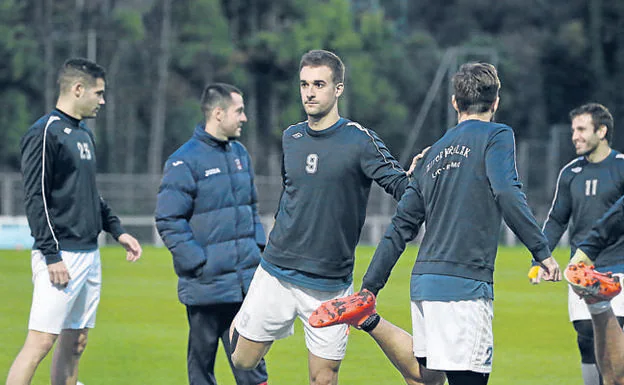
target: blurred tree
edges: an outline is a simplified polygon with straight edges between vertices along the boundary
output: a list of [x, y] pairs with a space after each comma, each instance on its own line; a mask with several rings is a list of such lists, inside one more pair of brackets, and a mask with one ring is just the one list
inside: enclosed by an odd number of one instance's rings
[[160, 25], [159, 46], [156, 58], [156, 77], [155, 91], [152, 95], [151, 122], [151, 128], [148, 153], [147, 171], [151, 174], [157, 174], [162, 170], [165, 121], [167, 110], [167, 85], [169, 78], [169, 62], [171, 57], [172, 29], [172, 15], [171, 17], [172, 0], [162, 0], [161, 21]]
[[[205, 85], [212, 82], [226, 82], [235, 84], [245, 91], [246, 84], [244, 68], [240, 64], [241, 59], [231, 36], [231, 29], [225, 16], [220, 0], [186, 0], [174, 2], [173, 15], [175, 33], [170, 67], [172, 74], [168, 100], [171, 109], [167, 119], [164, 148], [165, 156], [169, 155], [191, 135], [194, 124], [202, 120], [199, 104], [200, 95]], [[247, 131], [249, 124], [243, 129]]]
[[[593, 99], [610, 107], [617, 122], [624, 117], [624, 96], [618, 89], [624, 78], [624, 2], [597, 0], [451, 0], [437, 3], [424, 0], [326, 0], [314, 2], [301, 0], [0, 0], [0, 99], [6, 107], [0, 110], [0, 122], [5, 128], [0, 135], [0, 158], [4, 169], [18, 169], [18, 139], [31, 122], [53, 106], [56, 94], [55, 77], [58, 66], [69, 56], [92, 56], [108, 70], [105, 114], [92, 123], [98, 136], [98, 155], [101, 172], [161, 172], [162, 160], [187, 138], [194, 124], [201, 120], [197, 103], [204, 84], [214, 81], [232, 82], [244, 90], [249, 119], [241, 138], [251, 151], [259, 174], [279, 174], [280, 134], [289, 124], [305, 119], [298, 92], [298, 63], [302, 54], [311, 49], [325, 48], [339, 53], [347, 66], [347, 90], [340, 105], [341, 114], [377, 131], [398, 157], [445, 51], [450, 48], [496, 49], [503, 86], [501, 107], [497, 118], [513, 126], [519, 138], [536, 139], [543, 137], [551, 124], [566, 122], [569, 109]], [[413, 152], [436, 140], [447, 128], [448, 91], [442, 89], [433, 104]], [[458, 61], [489, 59], [475, 55], [463, 55]], [[616, 135], [615, 148], [622, 148], [624, 136]]]
[[41, 62], [35, 32], [29, 26], [27, 15], [31, 9], [23, 2], [15, 0], [0, 0], [0, 58], [0, 103], [2, 107], [0, 111], [0, 156], [0, 170], [19, 170], [19, 142], [21, 135], [37, 116], [39, 110], [43, 105], [41, 90]]

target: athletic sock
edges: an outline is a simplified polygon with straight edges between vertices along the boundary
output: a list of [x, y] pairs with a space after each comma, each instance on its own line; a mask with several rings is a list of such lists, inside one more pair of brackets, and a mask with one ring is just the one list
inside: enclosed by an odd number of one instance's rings
[[600, 301], [602, 302], [590, 303], [592, 304], [587, 304], [588, 309], [591, 314], [599, 314], [604, 312], [610, 309], [611, 307], [610, 301]]
[[581, 366], [584, 385], [601, 385], [600, 376], [598, 369], [596, 364], [592, 364], [582, 363]]
[[381, 318], [380, 318], [379, 314], [375, 313], [371, 315], [360, 325], [359, 324], [360, 329], [366, 332], [370, 332], [377, 326], [380, 321]]

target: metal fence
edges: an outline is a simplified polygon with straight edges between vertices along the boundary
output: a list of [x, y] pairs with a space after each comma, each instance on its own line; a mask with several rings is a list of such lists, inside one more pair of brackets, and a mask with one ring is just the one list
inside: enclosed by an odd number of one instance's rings
[[[530, 205], [540, 224], [545, 219], [551, 202], [559, 169], [575, 156], [570, 141], [569, 127], [565, 126], [553, 126], [543, 140], [522, 141], [518, 143], [517, 159], [518, 169]], [[97, 180], [99, 189], [101, 194], [121, 218], [125, 227], [144, 243], [149, 244], [162, 245], [154, 226], [153, 215], [161, 175], [99, 174]], [[367, 218], [359, 243], [376, 245], [381, 238], [397, 205], [378, 185], [373, 185], [367, 210]], [[20, 173], [1, 173], [0, 178], [0, 225], [25, 226], [22, 185]], [[255, 176], [259, 200], [258, 207], [265, 230], [269, 232], [273, 224], [273, 217], [277, 207], [282, 188], [281, 177]], [[504, 225], [501, 241], [506, 244], [513, 244], [517, 242], [515, 237]], [[105, 243], [111, 240], [103, 236], [100, 240]]]
[[[120, 217], [125, 228], [144, 243], [162, 245], [161, 241], [155, 229], [153, 216], [156, 203], [156, 198], [161, 176], [153, 175], [101, 174], [97, 177], [98, 188], [101, 194]], [[23, 192], [21, 175], [17, 173], [0, 173], [0, 226], [9, 226], [13, 232], [15, 226], [27, 227], [25, 215], [23, 201]], [[362, 242], [368, 244], [376, 243], [381, 237], [396, 204], [380, 187], [373, 186], [368, 208], [368, 217], [362, 233]], [[258, 207], [262, 223], [267, 233], [272, 229], [274, 217], [282, 189], [281, 177], [256, 176], [255, 182], [258, 192]], [[102, 235], [101, 242], [105, 243], [110, 242], [110, 238]]]

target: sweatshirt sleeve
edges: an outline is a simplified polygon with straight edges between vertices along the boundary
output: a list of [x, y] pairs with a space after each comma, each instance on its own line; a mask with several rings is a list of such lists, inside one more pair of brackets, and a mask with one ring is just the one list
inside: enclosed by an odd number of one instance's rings
[[31, 128], [20, 141], [21, 157], [21, 171], [23, 175], [23, 181], [25, 197], [25, 209], [28, 222], [37, 247], [45, 257], [47, 264], [57, 263], [62, 260], [60, 253], [59, 245], [54, 232], [54, 218], [51, 217], [47, 204], [50, 199], [53, 180], [53, 173], [55, 161], [57, 154], [57, 146], [53, 135], [48, 133], [48, 129], [51, 123], [57, 118], [51, 116], [43, 129]]
[[578, 247], [587, 254], [590, 259], [596, 260], [601, 251], [619, 239], [624, 232], [624, 196], [617, 200], [611, 208], [596, 222], [586, 239], [581, 242]]
[[181, 160], [169, 159], [166, 164], [163, 176], [157, 197], [155, 215], [156, 227], [164, 243], [173, 255], [174, 268], [178, 276], [193, 276], [198, 269], [206, 263], [206, 256], [200, 244], [195, 239], [189, 221], [192, 215], [193, 207], [193, 201], [197, 188], [195, 180], [187, 163]]
[[572, 211], [572, 202], [569, 184], [569, 178], [562, 177], [565, 168], [561, 170], [558, 179], [554, 199], [547, 218], [543, 227], [543, 232], [548, 242], [548, 246], [550, 250], [554, 250], [560, 240], [568, 225]]
[[425, 208], [423, 198], [416, 184], [418, 180], [414, 180], [408, 187], [398, 204], [396, 212], [392, 219], [390, 224], [385, 233], [383, 238], [376, 249], [368, 268], [363, 278], [362, 288], [371, 291], [376, 295], [385, 285], [393, 268], [406, 247], [406, 243], [412, 240], [416, 237], [425, 218]]
[[101, 215], [103, 227], [103, 230], [111, 234], [116, 241], [122, 233], [126, 232], [122, 226], [119, 218], [115, 215], [113, 211], [104, 199], [100, 195], [100, 201]]
[[405, 171], [391, 154], [381, 139], [372, 130], [363, 129], [367, 135], [360, 160], [362, 169], [366, 176], [374, 180], [389, 194], [393, 196], [395, 200], [399, 200], [403, 194], [409, 182], [409, 179]]
[[550, 257], [547, 239], [541, 231], [527, 203], [525, 194], [521, 191], [521, 184], [518, 178], [515, 161], [515, 143], [513, 131], [507, 127], [496, 132], [490, 140], [486, 149], [485, 160], [486, 173], [495, 199], [502, 213], [505, 222], [532, 254], [535, 261], [540, 262]]

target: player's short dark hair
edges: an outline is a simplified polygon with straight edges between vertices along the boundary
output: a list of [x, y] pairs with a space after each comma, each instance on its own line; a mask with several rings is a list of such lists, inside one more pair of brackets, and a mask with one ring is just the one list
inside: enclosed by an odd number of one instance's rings
[[335, 54], [329, 51], [323, 50], [311, 50], [303, 55], [300, 62], [299, 71], [304, 67], [308, 66], [315, 67], [325, 66], [329, 67], [332, 72], [332, 80], [334, 84], [344, 83], [345, 67], [341, 59]]
[[453, 76], [452, 81], [456, 103], [460, 112], [466, 112], [472, 114], [484, 113], [491, 109], [498, 96], [501, 85], [496, 69], [492, 64], [480, 62], [464, 63]]
[[608, 109], [604, 105], [597, 103], [587, 103], [576, 108], [570, 111], [569, 116], [571, 120], [580, 115], [587, 114], [591, 115], [594, 127], [594, 131], [597, 131], [601, 125], [605, 125], [607, 127], [606, 140], [610, 143], [613, 137], [614, 127], [614, 120], [612, 115]]
[[68, 91], [69, 89], [75, 81], [79, 80], [90, 86], [94, 86], [96, 79], [101, 79], [105, 81], [106, 73], [103, 67], [92, 61], [84, 58], [70, 58], [65, 61], [59, 72], [57, 82], [61, 91]]
[[242, 96], [243, 94], [240, 89], [232, 85], [224, 83], [213, 83], [206, 86], [203, 90], [200, 103], [201, 103], [201, 109], [206, 119], [207, 119], [215, 107], [219, 107], [226, 109], [233, 102], [231, 94], [234, 93], [238, 94]]

